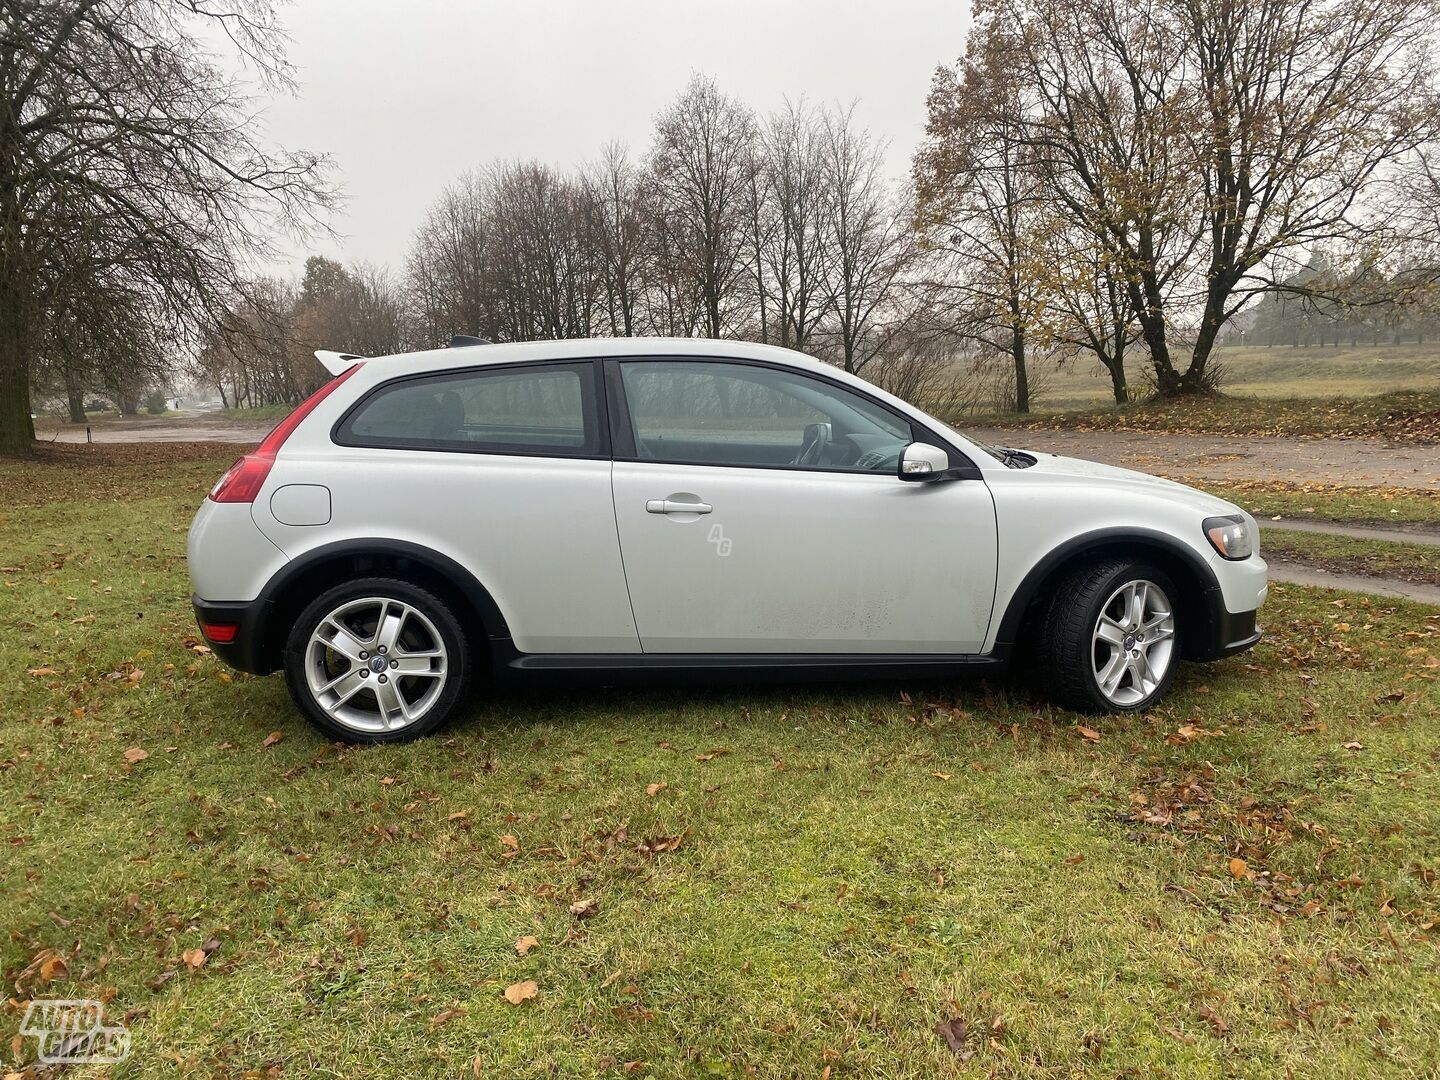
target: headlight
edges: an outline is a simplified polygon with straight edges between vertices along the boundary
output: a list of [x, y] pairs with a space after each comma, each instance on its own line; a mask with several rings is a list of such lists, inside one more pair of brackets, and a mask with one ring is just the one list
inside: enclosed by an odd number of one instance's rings
[[1203, 523], [1203, 529], [1210, 543], [1221, 556], [1230, 560], [1240, 560], [1250, 557], [1255, 551], [1254, 538], [1250, 528], [1242, 516], [1207, 517]]

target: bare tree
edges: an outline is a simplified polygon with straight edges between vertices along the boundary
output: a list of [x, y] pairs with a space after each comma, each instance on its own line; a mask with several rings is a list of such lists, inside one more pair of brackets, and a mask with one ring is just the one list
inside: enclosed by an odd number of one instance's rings
[[[984, 10], [977, 28], [1003, 56], [1003, 76], [1027, 88], [1020, 110], [1029, 144], [1046, 170], [1051, 195], [1097, 240], [1111, 265], [1121, 268], [1161, 395], [1201, 392], [1212, 385], [1207, 365], [1222, 327], [1256, 295], [1284, 287], [1284, 278], [1318, 246], [1384, 233], [1392, 219], [1383, 201], [1387, 173], [1436, 136], [1439, 122], [1430, 36], [1437, 10], [1434, 0], [1335, 0], [1317, 5], [1306, 0], [1153, 0], [1137, 9], [1106, 0], [1001, 0]], [[1187, 365], [1176, 363], [1174, 328], [1194, 326]]]
[[637, 319], [646, 270], [644, 185], [624, 146], [612, 142], [605, 149], [601, 160], [584, 178], [586, 205], [591, 218], [590, 233], [601, 261], [601, 276], [609, 333], [613, 336], [633, 336], [637, 331]]
[[822, 152], [829, 190], [824, 234], [829, 251], [825, 266], [833, 317], [827, 336], [834, 342], [835, 361], [848, 372], [859, 372], [885, 348], [897, 328], [904, 324], [899, 297], [902, 278], [916, 251], [907, 215], [882, 178], [884, 145], [854, 126], [853, 108], [827, 114], [823, 122]]
[[828, 167], [826, 120], [801, 102], [772, 115], [758, 134], [759, 150], [747, 211], [754, 240], [757, 299], [761, 312], [762, 336], [771, 339], [766, 330], [772, 317], [778, 325], [777, 344], [803, 350], [832, 308], [831, 279], [835, 233], [832, 227], [835, 210], [834, 172]]
[[1010, 359], [1013, 368], [1014, 410], [1023, 413], [1030, 410], [1028, 354], [1043, 301], [1035, 280], [1042, 226], [1040, 177], [1018, 116], [1019, 87], [1009, 76], [985, 26], [972, 39], [959, 73], [943, 67], [936, 73], [928, 103], [927, 140], [915, 157], [917, 201], [916, 225], [932, 252], [929, 288], [952, 313], [950, 330]]
[[[238, 84], [221, 70], [198, 41], [201, 30], [227, 35], [234, 48], [275, 87], [288, 85], [279, 32], [267, 0], [195, 3], [185, 0], [19, 0], [0, 6], [0, 452], [26, 454], [31, 452], [30, 379], [58, 268], [119, 283], [177, 338], [193, 337], [203, 313], [216, 311], [237, 281], [237, 266], [263, 252], [272, 221], [298, 228], [310, 226], [332, 196], [323, 181], [323, 160], [312, 153], [276, 154], [259, 145]], [[89, 245], [77, 259], [73, 245], [82, 234]]]
[[721, 337], [728, 327], [735, 290], [744, 275], [744, 211], [755, 126], [750, 110], [720, 92], [713, 81], [697, 75], [676, 101], [658, 117], [650, 162], [650, 179], [657, 202], [657, 223], [663, 234], [661, 250], [676, 258], [672, 265], [693, 276], [701, 304], [702, 330], [707, 337]]

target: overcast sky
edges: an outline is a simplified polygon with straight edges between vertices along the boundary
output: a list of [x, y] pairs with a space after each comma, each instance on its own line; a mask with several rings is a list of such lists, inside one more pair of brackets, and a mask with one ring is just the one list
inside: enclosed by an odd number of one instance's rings
[[[922, 133], [929, 80], [937, 64], [953, 62], [962, 50], [969, 3], [914, 0], [525, 0], [299, 0], [281, 11], [301, 85], [295, 97], [269, 103], [263, 119], [271, 139], [286, 147], [327, 151], [336, 161], [348, 203], [335, 224], [342, 238], [317, 245], [325, 255], [402, 267], [408, 242], [425, 208], [444, 186], [467, 169], [498, 159], [533, 159], [565, 167], [595, 158], [606, 141], [620, 139], [639, 157], [648, 144], [652, 120], [697, 71], [715, 78], [722, 89], [765, 113], [802, 96], [812, 102], [856, 102], [859, 125], [890, 141], [888, 166], [895, 178], [907, 175], [909, 158]], [[299, 273], [297, 265], [275, 268], [285, 274]]]

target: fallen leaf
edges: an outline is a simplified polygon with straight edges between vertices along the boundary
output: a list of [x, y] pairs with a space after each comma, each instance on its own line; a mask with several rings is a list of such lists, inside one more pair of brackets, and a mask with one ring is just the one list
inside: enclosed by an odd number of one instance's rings
[[515, 943], [515, 948], [517, 953], [522, 956], [528, 954], [528, 952], [539, 944], [538, 939], [532, 935], [526, 935], [518, 938]]
[[1228, 869], [1231, 876], [1238, 879], [1245, 877], [1248, 870], [1248, 865], [1246, 860], [1237, 857], [1229, 859]]
[[964, 1020], [956, 1017], [949, 1020], [942, 1020], [937, 1024], [935, 1029], [951, 1051], [965, 1059], [972, 1057], [975, 1052], [968, 1046], [968, 1027]]
[[1208, 1023], [1215, 1035], [1223, 1037], [1228, 1031], [1228, 1024], [1211, 1008], [1202, 1005], [1196, 1009], [1197, 1015]]
[[54, 675], [56, 670], [51, 667], [45, 666], [28, 669], [28, 674], [35, 677], [42, 677]]
[[149, 757], [149, 753], [145, 750], [139, 747], [132, 747], [124, 751], [123, 756], [124, 760], [132, 764], [145, 760]]
[[262, 743], [263, 747], [268, 748], [273, 746], [283, 740], [284, 736], [284, 732], [280, 730], [274, 730], [266, 736]]
[[525, 980], [507, 986], [503, 993], [506, 1000], [513, 1005], [518, 1005], [525, 1001], [536, 997], [538, 993], [538, 984], [533, 980]]
[[570, 914], [577, 918], [587, 918], [595, 914], [599, 908], [599, 901], [590, 897], [573, 902], [568, 909]]
[[647, 785], [646, 792], [648, 796], [653, 797], [660, 792], [668, 788], [668, 782], [659, 782]]
[[39, 970], [40, 982], [45, 984], [68, 976], [68, 966], [63, 958], [59, 956], [52, 956], [42, 963]]
[[1352, 751], [1360, 751], [1365, 749], [1365, 747], [1362, 743], [1355, 741], [1343, 743], [1343, 748]]
[[441, 1025], [458, 1016], [463, 1015], [464, 1010], [458, 1007], [445, 1009], [433, 1016], [430, 1022], [431, 1027], [436, 1027]]
[[1101, 733], [1096, 729], [1083, 725], [1076, 725], [1075, 729], [1078, 734], [1088, 741], [1095, 742], [1101, 738]]
[[520, 848], [520, 844], [517, 838], [512, 835], [507, 834], [500, 837], [499, 841], [502, 846], [513, 851], [518, 851]]
[[198, 969], [204, 965], [208, 959], [208, 955], [202, 948], [196, 948], [185, 950], [182, 956], [183, 962], [193, 970]]

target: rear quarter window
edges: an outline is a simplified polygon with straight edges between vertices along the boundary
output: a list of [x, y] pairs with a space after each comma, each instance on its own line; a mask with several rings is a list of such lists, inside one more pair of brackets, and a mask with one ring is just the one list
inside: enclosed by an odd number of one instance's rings
[[335, 430], [335, 441], [343, 445], [384, 448], [443, 450], [551, 456], [595, 456], [600, 448], [592, 363], [555, 364], [518, 368], [499, 367], [400, 379], [377, 387], [349, 412]]

